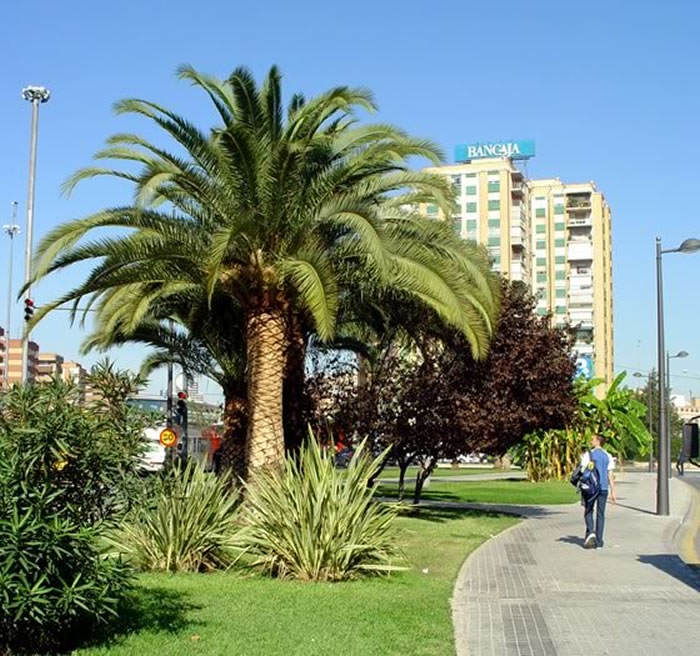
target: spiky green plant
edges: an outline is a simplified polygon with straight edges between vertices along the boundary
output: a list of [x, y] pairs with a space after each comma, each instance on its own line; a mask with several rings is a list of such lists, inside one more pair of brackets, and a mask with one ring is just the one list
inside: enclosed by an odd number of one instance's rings
[[204, 471], [202, 467], [191, 461], [185, 467], [175, 466], [163, 481], [152, 505], [134, 512], [110, 539], [112, 547], [142, 569], [148, 571], [195, 572], [228, 567], [236, 557], [232, 550], [236, 526], [236, 512], [239, 496], [228, 475], [218, 477]]
[[[357, 124], [356, 109], [375, 110], [374, 100], [367, 90], [338, 86], [308, 101], [296, 93], [283, 108], [279, 70], [273, 67], [259, 87], [247, 70], [238, 68], [224, 82], [183, 66], [179, 75], [208, 94], [220, 121], [206, 132], [160, 104], [138, 99], [123, 100], [116, 105], [117, 112], [141, 115], [156, 125], [176, 148], [154, 143], [135, 134], [116, 134], [95, 157], [125, 164], [126, 168], [109, 166], [81, 169], [66, 183], [67, 190], [83, 179], [106, 175], [130, 182], [136, 191], [133, 205], [107, 209], [56, 228], [40, 244], [34, 270], [36, 279], [83, 261], [95, 263], [86, 280], [37, 313], [37, 320], [62, 303], [83, 301], [87, 309], [96, 308], [97, 341], [107, 345], [116, 333], [129, 336], [147, 319], [174, 316], [216, 356], [245, 360], [248, 410], [246, 461], [254, 468], [279, 462], [283, 454], [282, 383], [289, 346], [298, 339], [289, 326], [307, 327], [325, 341], [333, 338], [343, 297], [358, 292], [351, 273], [361, 271], [381, 290], [393, 289], [419, 300], [466, 336], [476, 356], [485, 354], [497, 314], [498, 294], [485, 251], [459, 240], [445, 222], [428, 220], [415, 209], [426, 203], [436, 203], [448, 217], [454, 209], [450, 182], [440, 174], [408, 170], [409, 159], [418, 156], [437, 163], [442, 157], [436, 146], [387, 124]], [[86, 243], [77, 242], [96, 231], [101, 235]], [[228, 334], [232, 349], [218, 348]], [[102, 235], [101, 228], [118, 228], [117, 233]]]
[[398, 568], [397, 532], [394, 525], [397, 508], [373, 500], [374, 488], [367, 485], [386, 453], [375, 459], [367, 454], [364, 441], [358, 448], [347, 469], [341, 470], [335, 467], [333, 449], [322, 448], [312, 433], [297, 456], [286, 458], [283, 468], [259, 471], [246, 486], [246, 497], [240, 512], [241, 531], [237, 535], [237, 544], [252, 560], [252, 565], [274, 576], [310, 581], [338, 581], [370, 574], [387, 573]]

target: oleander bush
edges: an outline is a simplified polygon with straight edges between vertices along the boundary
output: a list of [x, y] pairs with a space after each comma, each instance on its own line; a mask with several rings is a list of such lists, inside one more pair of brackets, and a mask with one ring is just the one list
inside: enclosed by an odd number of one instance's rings
[[235, 558], [232, 541], [236, 531], [236, 513], [239, 495], [228, 473], [219, 477], [207, 472], [193, 460], [183, 466], [176, 464], [167, 472], [154, 489], [154, 500], [131, 512], [120, 528], [110, 539], [114, 548], [141, 569], [146, 571], [193, 572], [224, 568], [231, 564]]
[[18, 386], [0, 396], [0, 652], [37, 652], [62, 649], [74, 643], [76, 637], [84, 638], [116, 616], [118, 606], [130, 586], [131, 570], [118, 559], [104, 557], [101, 551], [101, 540], [109, 526], [127, 512], [129, 494], [136, 478], [141, 450], [137, 423], [128, 424], [137, 432], [127, 437], [102, 415], [81, 407], [77, 402], [77, 391], [69, 385], [55, 381], [49, 384]]
[[251, 565], [273, 576], [310, 581], [338, 581], [373, 574], [387, 573], [400, 568], [395, 564], [400, 561], [394, 522], [398, 507], [377, 502], [373, 498], [375, 487], [368, 485], [386, 453], [373, 460], [367, 453], [364, 442], [358, 449], [346, 469], [336, 469], [333, 449], [323, 449], [312, 433], [298, 455], [286, 457], [282, 467], [256, 472], [245, 486], [245, 498], [240, 511], [240, 530], [235, 539]]

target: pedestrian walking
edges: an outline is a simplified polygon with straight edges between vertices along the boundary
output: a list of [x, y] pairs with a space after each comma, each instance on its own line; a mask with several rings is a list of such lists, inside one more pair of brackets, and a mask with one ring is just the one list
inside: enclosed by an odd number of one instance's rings
[[593, 498], [584, 499], [584, 517], [586, 529], [586, 536], [584, 542], [584, 548], [603, 548], [604, 540], [605, 513], [608, 497], [613, 505], [616, 501], [614, 486], [614, 473], [615, 463], [613, 458], [603, 447], [605, 443], [605, 437], [601, 435], [593, 435], [591, 442], [592, 448], [584, 453], [581, 460], [581, 469], [584, 470], [592, 460], [598, 475], [600, 490]]

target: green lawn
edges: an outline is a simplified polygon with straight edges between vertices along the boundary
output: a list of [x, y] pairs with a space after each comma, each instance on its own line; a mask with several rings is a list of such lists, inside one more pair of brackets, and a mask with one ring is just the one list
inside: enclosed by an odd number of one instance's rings
[[[422, 498], [427, 501], [450, 501], [476, 503], [512, 504], [564, 504], [577, 502], [578, 497], [574, 488], [566, 481], [550, 481], [534, 483], [526, 480], [510, 479], [501, 480], [453, 482], [440, 482], [433, 480], [428, 488], [423, 491]], [[397, 484], [381, 484], [377, 491], [380, 496], [397, 496]], [[406, 500], [411, 500], [413, 492], [413, 481], [407, 481], [406, 490]]]
[[332, 584], [294, 583], [232, 573], [189, 575], [144, 575], [139, 578], [138, 595], [139, 602], [126, 627], [107, 644], [73, 652], [82, 656], [100, 654], [137, 656], [161, 654], [171, 656], [196, 654], [249, 656], [324, 656], [388, 656], [430, 656], [454, 654], [453, 633], [449, 604], [455, 577], [466, 555], [491, 536], [515, 523], [516, 519], [492, 513], [422, 508], [399, 517], [405, 554], [411, 570], [394, 574], [390, 579], [374, 579]]
[[[501, 473], [503, 470], [490, 467], [473, 467], [466, 466], [458, 468], [444, 467], [436, 469], [431, 476], [434, 478], [440, 478], [478, 474], [484, 474]], [[380, 474], [379, 479], [398, 479], [399, 475], [399, 467], [386, 467]], [[411, 466], [406, 473], [406, 482], [415, 478], [419, 468]]]

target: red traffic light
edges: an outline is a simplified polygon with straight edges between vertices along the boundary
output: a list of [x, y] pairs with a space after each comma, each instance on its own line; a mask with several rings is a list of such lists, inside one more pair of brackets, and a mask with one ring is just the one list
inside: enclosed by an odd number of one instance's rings
[[34, 308], [35, 306], [33, 299], [27, 298], [24, 301], [25, 307], [28, 308]]
[[182, 400], [186, 400], [187, 399], [187, 395], [184, 391], [180, 391], [177, 395], [178, 399]]

